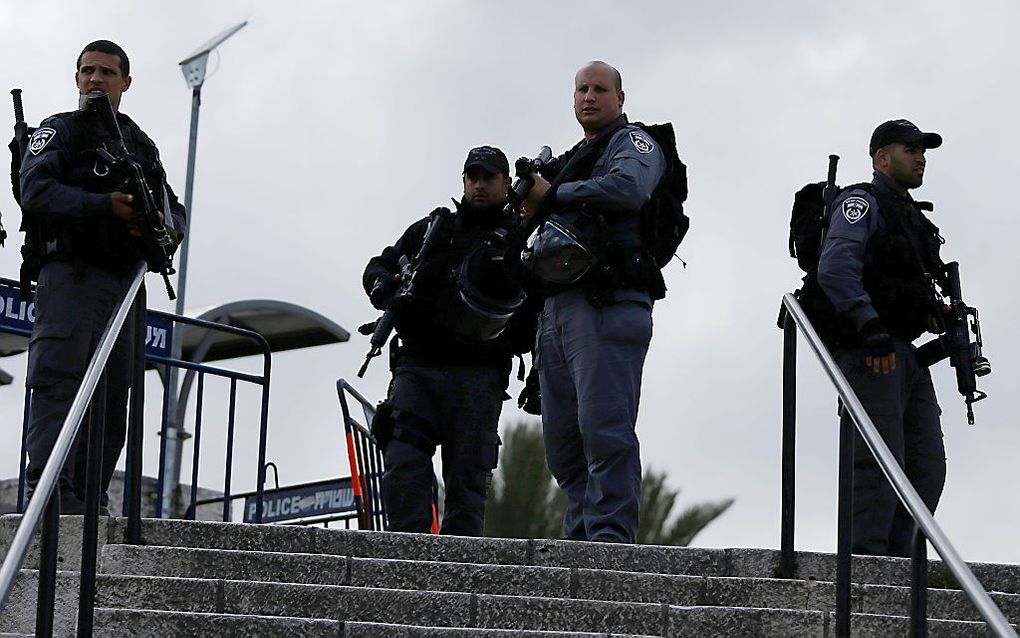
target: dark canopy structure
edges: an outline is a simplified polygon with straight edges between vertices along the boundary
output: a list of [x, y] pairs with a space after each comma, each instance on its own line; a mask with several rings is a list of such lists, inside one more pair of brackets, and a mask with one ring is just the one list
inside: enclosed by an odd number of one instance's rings
[[[196, 318], [250, 330], [262, 335], [268, 342], [272, 352], [276, 352], [349, 341], [349, 332], [328, 318], [303, 306], [276, 300], [243, 300], [212, 307], [201, 312]], [[257, 345], [249, 339], [234, 335], [191, 326], [182, 326], [182, 359], [196, 362], [222, 360], [260, 354]]]
[[[300, 305], [276, 300], [242, 300], [204, 309], [195, 318], [259, 332], [268, 341], [272, 353], [349, 341], [350, 333], [335, 322], [318, 313]], [[197, 362], [222, 360], [261, 354], [257, 344], [241, 336], [180, 324], [175, 329], [182, 331], [182, 359]], [[16, 355], [28, 350], [29, 336], [0, 332], [0, 357]], [[0, 374], [0, 385], [5, 377]]]

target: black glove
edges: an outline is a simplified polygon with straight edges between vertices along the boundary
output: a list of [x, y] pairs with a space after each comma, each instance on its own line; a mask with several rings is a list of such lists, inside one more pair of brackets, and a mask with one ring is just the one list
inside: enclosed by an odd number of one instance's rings
[[390, 275], [386, 275], [377, 279], [369, 294], [370, 301], [375, 309], [384, 310], [389, 306], [398, 287], [398, 282]]
[[537, 369], [532, 367], [525, 382], [525, 385], [518, 398], [518, 406], [526, 413], [537, 416], [541, 416], [541, 394]]
[[892, 339], [887, 330], [878, 318], [870, 320], [863, 325], [860, 331], [861, 343], [866, 355], [872, 357], [884, 357], [894, 353], [895, 349]]

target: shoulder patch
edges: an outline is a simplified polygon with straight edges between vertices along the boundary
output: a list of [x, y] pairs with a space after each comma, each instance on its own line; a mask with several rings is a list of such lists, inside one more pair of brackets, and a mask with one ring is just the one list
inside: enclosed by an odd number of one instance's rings
[[869, 203], [865, 198], [857, 196], [850, 196], [845, 199], [842, 204], [842, 213], [848, 223], [855, 224], [866, 215], [870, 207]]
[[638, 152], [642, 154], [647, 154], [652, 152], [655, 148], [654, 144], [647, 134], [639, 130], [629, 131], [629, 136], [632, 143]]
[[56, 131], [52, 128], [44, 127], [36, 130], [31, 137], [28, 146], [30, 152], [34, 155], [38, 155], [47, 144], [56, 136]]

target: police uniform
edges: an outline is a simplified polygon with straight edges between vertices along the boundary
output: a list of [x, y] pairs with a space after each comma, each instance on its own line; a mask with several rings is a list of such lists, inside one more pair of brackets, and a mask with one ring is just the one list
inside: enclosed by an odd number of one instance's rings
[[[456, 272], [468, 255], [499, 230], [508, 231], [513, 223], [500, 206], [478, 209], [460, 202], [449, 229], [442, 234], [429, 259], [420, 267], [415, 298], [396, 310], [397, 345], [391, 344], [391, 366], [393, 375], [386, 401], [379, 407], [372, 431], [384, 449], [385, 469], [381, 488], [391, 531], [429, 532], [432, 518], [433, 486], [432, 458], [440, 445], [446, 505], [440, 533], [467, 536], [482, 535], [488, 488], [499, 450], [498, 421], [514, 354], [529, 350], [534, 338], [534, 321], [521, 312], [496, 339], [482, 341], [458, 332], [455, 324], [460, 292]], [[409, 227], [395, 244], [370, 260], [363, 275], [363, 285], [377, 309], [385, 309], [391, 301], [394, 275], [400, 273], [400, 257], [414, 258], [420, 250], [431, 219], [426, 217]]]
[[[846, 189], [833, 203], [818, 270], [818, 282], [838, 313], [834, 347], [835, 359], [888, 447], [929, 509], [934, 513], [945, 483], [946, 465], [939, 409], [929, 369], [920, 361], [913, 341], [928, 329], [929, 317], [933, 309], [933, 273], [941, 272], [939, 230], [927, 219], [909, 194], [901, 193], [892, 179], [877, 170], [871, 183]], [[860, 435], [856, 433], [854, 467], [852, 545], [854, 553], [910, 556], [913, 520], [901, 503]], [[877, 373], [864, 364], [866, 356], [876, 355], [868, 349], [874, 338], [890, 339], [897, 367], [888, 374]], [[941, 143], [940, 137], [926, 146], [932, 149]], [[841, 418], [850, 421], [850, 415], [841, 409]]]
[[[27, 475], [30, 488], [37, 483], [106, 324], [131, 282], [133, 265], [143, 258], [138, 238], [130, 236], [126, 222], [112, 215], [110, 193], [122, 189], [124, 176], [111, 169], [95, 152], [108, 137], [95, 114], [83, 110], [55, 115], [43, 121], [30, 138], [20, 171], [20, 186], [28, 262], [40, 263], [36, 296], [36, 318], [30, 343], [26, 385], [33, 391], [27, 438], [29, 461]], [[102, 473], [102, 504], [107, 502], [106, 492], [126, 436], [126, 400], [131, 381], [130, 363], [133, 346], [143, 347], [144, 335], [133, 333], [134, 321], [128, 317], [107, 365], [107, 394]], [[116, 115], [129, 153], [143, 167], [150, 187], [161, 188], [166, 179], [155, 144], [126, 114]], [[88, 427], [83, 427], [60, 477], [60, 496], [66, 512], [84, 498]], [[185, 227], [185, 211], [168, 185], [156, 198], [169, 204], [168, 224], [182, 237]], [[143, 287], [133, 312], [146, 308]]]
[[[667, 170], [665, 155], [649, 135], [622, 115], [592, 138], [577, 145], [561, 161], [563, 166], [542, 205], [552, 207], [551, 219], [572, 228], [588, 228], [586, 239], [603, 262], [575, 283], [550, 292], [540, 316], [535, 361], [539, 376], [544, 437], [549, 468], [568, 498], [563, 530], [565, 539], [634, 543], [638, 532], [641, 473], [639, 442], [635, 431], [643, 365], [651, 337], [653, 296], [647, 277], [627, 275], [628, 264], [647, 263], [643, 248], [640, 211]], [[647, 275], [661, 277], [656, 268]]]

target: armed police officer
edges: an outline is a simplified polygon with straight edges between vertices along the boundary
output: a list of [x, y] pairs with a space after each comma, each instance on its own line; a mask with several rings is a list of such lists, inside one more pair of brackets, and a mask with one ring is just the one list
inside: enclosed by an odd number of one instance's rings
[[566, 539], [634, 543], [638, 533], [641, 466], [636, 424], [643, 366], [651, 337], [653, 300], [663, 297], [665, 286], [643, 237], [641, 211], [669, 168], [663, 148], [642, 128], [631, 124], [623, 113], [624, 97], [620, 72], [604, 62], [590, 62], [576, 73], [574, 85], [574, 111], [585, 137], [560, 160], [560, 170], [551, 183], [538, 174], [524, 206], [527, 213], [544, 219], [525, 251], [525, 267], [539, 279], [547, 297], [540, 318], [535, 360], [539, 378], [544, 436], [548, 466], [569, 500], [562, 529]]
[[[125, 176], [110, 168], [97, 152], [110, 137], [93, 111], [80, 110], [58, 114], [44, 120], [30, 137], [20, 171], [20, 192], [26, 232], [24, 278], [37, 280], [36, 318], [30, 343], [26, 385], [33, 390], [27, 437], [29, 461], [27, 473], [30, 488], [37, 483], [105, 326], [131, 283], [134, 266], [141, 261], [140, 229], [133, 224], [133, 197], [121, 191]], [[102, 92], [108, 96], [132, 158], [142, 165], [151, 188], [163, 191], [155, 197], [162, 202], [167, 225], [183, 236], [186, 212], [166, 182], [156, 145], [131, 118], [119, 111], [122, 96], [131, 86], [129, 58], [119, 45], [102, 39], [86, 45], [77, 59], [75, 78], [80, 97]], [[106, 369], [105, 434], [101, 469], [102, 509], [108, 506], [107, 490], [126, 436], [126, 402], [131, 379], [131, 356], [136, 345], [141, 353], [145, 335], [133, 333], [134, 322], [129, 316], [114, 347]], [[58, 481], [62, 513], [82, 513], [87, 449], [84, 427]], [[145, 300], [143, 288], [132, 312], [144, 312]]]
[[[432, 459], [439, 445], [442, 449], [442, 469], [445, 491], [445, 512], [440, 533], [478, 537], [482, 533], [487, 492], [498, 457], [498, 421], [514, 354], [528, 351], [534, 340], [534, 320], [516, 311], [524, 301], [517, 274], [502, 270], [503, 243], [517, 216], [504, 209], [510, 183], [508, 162], [502, 151], [488, 145], [471, 149], [463, 167], [463, 196], [452, 211], [443, 207], [411, 225], [396, 243], [368, 262], [362, 281], [374, 307], [395, 313], [397, 338], [391, 345], [392, 380], [387, 400], [381, 404], [373, 423], [373, 433], [383, 449], [386, 467], [381, 486], [391, 531], [428, 532], [432, 521], [433, 483]], [[404, 297], [399, 289], [413, 259], [415, 294]]]
[[[869, 148], [875, 174], [871, 182], [846, 189], [834, 200], [818, 269], [818, 283], [837, 311], [836, 326], [825, 326], [835, 339], [835, 358], [873, 422], [927, 507], [934, 513], [945, 483], [946, 463], [939, 408], [929, 370], [912, 342], [927, 331], [939, 331], [933, 283], [944, 269], [938, 252], [943, 241], [936, 226], [921, 211], [926, 207], [911, 198], [909, 191], [922, 185], [926, 166], [926, 151], [942, 145], [941, 135], [922, 131], [905, 119], [884, 122], [873, 131]], [[913, 522], [858, 433], [855, 444], [852, 547], [855, 554], [910, 556]], [[843, 409], [841, 419], [851, 419]]]

